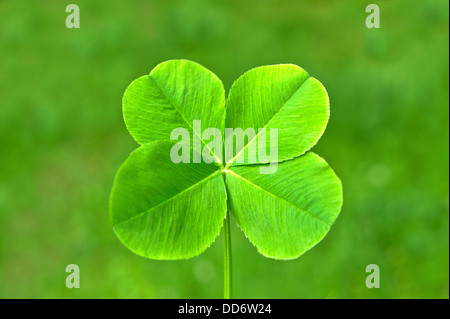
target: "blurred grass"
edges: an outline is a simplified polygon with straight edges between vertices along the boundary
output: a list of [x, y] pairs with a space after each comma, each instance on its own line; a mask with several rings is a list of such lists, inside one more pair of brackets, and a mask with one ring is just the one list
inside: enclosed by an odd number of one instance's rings
[[[332, 230], [320, 244], [297, 260], [283, 262], [262, 258], [237, 228], [233, 226], [234, 297], [240, 298], [449, 298], [449, 157], [448, 88], [449, 82], [448, 1], [434, 0], [417, 2], [380, 0], [381, 29], [365, 28], [365, 1], [223, 1], [76, 1], [81, 11], [81, 29], [65, 28], [65, 6], [72, 2], [5, 0], [0, 2], [0, 86], [2, 101], [0, 114], [0, 298], [220, 298], [222, 287], [222, 242], [220, 237], [203, 255], [187, 261], [168, 262], [145, 260], [126, 250], [112, 232], [108, 214], [108, 199], [114, 176], [119, 166], [136, 145], [126, 130], [121, 113], [121, 96], [131, 80], [149, 72], [157, 63], [174, 58], [191, 59], [209, 68], [222, 79], [227, 91], [238, 76], [250, 68], [264, 64], [291, 63], [300, 65], [326, 85], [331, 101], [331, 120], [324, 136], [313, 150], [328, 160], [344, 183], [344, 207]], [[66, 289], [64, 268], [71, 263], [79, 264], [81, 271], [81, 289]], [[365, 267], [373, 262], [381, 268], [381, 289], [367, 289]]]

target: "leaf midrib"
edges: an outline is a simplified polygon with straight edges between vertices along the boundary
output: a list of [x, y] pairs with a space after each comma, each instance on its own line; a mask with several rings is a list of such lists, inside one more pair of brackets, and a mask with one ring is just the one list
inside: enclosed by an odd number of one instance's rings
[[217, 161], [218, 162], [214, 164], [220, 165], [222, 162], [216, 155], [207, 145], [203, 140], [201, 136], [199, 136], [192, 126], [186, 119], [181, 112], [176, 106], [174, 102], [172, 100], [165, 92], [159, 84], [152, 76], [150, 73], [149, 77], [155, 84], [164, 96], [170, 103], [174, 109], [178, 112], [181, 117], [192, 130], [193, 134], [195, 134], [201, 141], [205, 148], [206, 147], [209, 151], [211, 155], [212, 153], [214, 157]]
[[[280, 107], [271, 117], [264, 126], [263, 129], [265, 129], [269, 124], [279, 113], [285, 106], [301, 88], [306, 81], [312, 77], [308, 75], [308, 77], [302, 81], [295, 91], [294, 91], [291, 95]], [[258, 130], [258, 132], [232, 159], [229, 163], [226, 163], [226, 168], [229, 168], [233, 163], [236, 158], [254, 141], [258, 136], [260, 132], [260, 130]], [[235, 163], [238, 164], [240, 163]], [[235, 165], [238, 166], [240, 165]]]
[[157, 208], [174, 199], [180, 196], [184, 193], [196, 187], [207, 180], [220, 173], [221, 173], [221, 170], [216, 170], [211, 174], [199, 181], [169, 198], [158, 204], [143, 212], [126, 219], [115, 224], [112, 226], [114, 227], [140, 217], [144, 215], [145, 214], [149, 213]]
[[293, 203], [290, 202], [274, 194], [254, 183], [250, 181], [230, 170], [231, 171], [228, 171], [230, 174], [259, 189], [277, 199], [295, 208], [301, 212], [308, 215], [308, 216], [312, 217], [320, 222], [324, 224], [329, 228], [332, 226], [327, 223], [327, 222], [315, 215], [299, 207]]

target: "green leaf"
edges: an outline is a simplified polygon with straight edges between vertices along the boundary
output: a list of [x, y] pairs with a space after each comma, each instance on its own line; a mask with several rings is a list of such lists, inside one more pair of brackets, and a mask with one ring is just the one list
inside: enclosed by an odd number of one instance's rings
[[[175, 128], [186, 128], [193, 137], [193, 132], [201, 139], [203, 131], [210, 127], [216, 128], [223, 132], [225, 115], [225, 92], [221, 81], [217, 76], [202, 66], [194, 62], [186, 60], [170, 60], [160, 64], [153, 69], [150, 74], [141, 77], [133, 81], [126, 90], [123, 99], [123, 114], [128, 130], [137, 142], [141, 145], [156, 140], [169, 141], [171, 132]], [[200, 120], [202, 129], [194, 130], [193, 120]]]
[[342, 203], [342, 187], [340, 181], [325, 161], [314, 153], [310, 152], [298, 158], [280, 163], [275, 174], [268, 175], [260, 174], [259, 165], [239, 166], [233, 167], [226, 176], [226, 182], [229, 195], [230, 210], [236, 221], [250, 240], [264, 256], [279, 259], [289, 259], [298, 257], [316, 244], [324, 237], [339, 214]]
[[174, 164], [171, 160], [169, 154], [173, 143], [167, 142], [155, 142], [146, 144], [134, 151], [118, 171], [111, 194], [110, 202], [111, 220], [115, 232], [124, 245], [136, 254], [153, 259], [180, 259], [193, 257], [198, 255], [202, 252], [212, 243], [219, 233], [226, 213], [226, 192], [221, 171], [213, 164], [198, 163], [190, 164]]
[[[243, 231], [263, 255], [278, 259], [296, 258], [319, 242], [326, 234], [337, 217], [342, 205], [342, 183], [324, 160], [309, 151], [322, 135], [329, 117], [329, 101], [325, 88], [300, 67], [290, 64], [259, 67], [244, 74], [232, 86], [225, 111], [225, 96], [222, 84], [214, 74], [196, 63], [184, 60], [172, 60], [160, 64], [148, 75], [137, 79], [126, 90], [123, 100], [124, 119], [130, 132], [142, 146], [131, 154], [117, 174], [110, 201], [111, 218], [114, 230], [124, 245], [137, 254], [154, 259], [173, 259], [188, 258], [198, 255], [211, 244], [219, 233], [228, 208]], [[189, 163], [192, 150], [194, 158], [199, 159], [199, 152], [213, 154], [219, 163], [222, 156], [212, 153], [222, 147], [201, 137], [205, 134], [226, 133], [225, 127], [233, 129], [255, 129], [255, 135], [242, 141], [242, 145], [233, 153], [226, 167], [203, 163]], [[274, 162], [272, 157], [249, 162], [251, 153], [259, 151], [259, 142], [268, 136], [270, 141], [260, 148], [268, 155], [276, 144], [278, 156], [271, 170], [262, 172], [261, 168], [269, 168], [263, 163]], [[172, 149], [171, 134], [175, 128], [185, 129], [180, 135], [189, 137]], [[183, 151], [177, 165], [170, 160], [171, 149], [176, 154]], [[270, 129], [277, 129], [277, 143]], [[240, 154], [245, 155], [243, 164], [238, 160]], [[213, 133], [206, 133], [207, 128], [218, 129]], [[201, 129], [196, 126], [195, 121], [201, 121]], [[267, 129], [266, 136], [257, 129]], [[202, 151], [194, 146], [201, 142]], [[188, 148], [191, 152], [185, 157]]]
[[[240, 153], [244, 154], [244, 164], [253, 163], [248, 158], [248, 150], [253, 148], [258, 149], [258, 128], [266, 128], [268, 137], [270, 128], [276, 128], [278, 132], [278, 158], [279, 162], [301, 155], [315, 145], [324, 132], [329, 116], [329, 102], [326, 90], [318, 80], [309, 76], [307, 72], [298, 66], [290, 64], [277, 65], [258, 67], [247, 72], [243, 75], [233, 84], [227, 101], [226, 114], [226, 128], [253, 128], [256, 132], [256, 138], [247, 140], [242, 148], [235, 147], [233, 158], [227, 157], [225, 161], [234, 165], [240, 165], [236, 162], [236, 158]], [[270, 143], [266, 144], [266, 153], [270, 154]], [[267, 163], [268, 161], [262, 161], [256, 158], [256, 163]]]

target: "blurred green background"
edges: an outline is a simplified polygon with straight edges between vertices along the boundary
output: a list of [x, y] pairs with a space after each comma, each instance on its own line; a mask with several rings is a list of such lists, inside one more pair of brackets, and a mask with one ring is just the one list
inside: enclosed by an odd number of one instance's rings
[[[116, 171], [136, 144], [125, 128], [121, 111], [121, 95], [132, 80], [147, 73], [160, 62], [175, 58], [191, 59], [207, 67], [222, 79], [227, 92], [235, 79], [250, 68], [266, 64], [293, 63], [301, 66], [325, 85], [331, 98], [331, 118], [325, 134], [313, 151], [326, 158], [344, 183], [344, 205], [340, 217], [322, 242], [297, 260], [277, 261], [262, 257], [234, 224], [232, 228], [234, 298], [449, 298], [449, 57], [448, 0], [414, 1], [268, 1], [52, 1], [0, 0], [0, 7], [0, 221], [0, 298], [222, 298], [222, 237], [200, 256], [186, 261], [153, 261], [136, 256], [125, 248], [113, 233], [108, 214], [109, 195]], [[77, 2], [81, 12], [81, 29], [66, 29], [65, 6]], [[66, 289], [65, 266], [72, 263], [80, 265], [81, 289]], [[377, 2], [381, 13], [381, 29], [367, 29], [365, 6]], [[367, 289], [365, 267], [372, 262], [380, 266], [381, 289]]]

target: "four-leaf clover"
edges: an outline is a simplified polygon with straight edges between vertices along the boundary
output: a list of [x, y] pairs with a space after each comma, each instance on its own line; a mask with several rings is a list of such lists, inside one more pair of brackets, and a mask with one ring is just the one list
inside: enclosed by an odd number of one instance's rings
[[[286, 64], [258, 67], [247, 72], [234, 83], [226, 100], [223, 84], [219, 78], [201, 65], [187, 60], [170, 60], [157, 65], [149, 75], [142, 76], [131, 83], [123, 96], [123, 114], [129, 132], [141, 146], [133, 152], [118, 171], [110, 197], [110, 212], [114, 231], [125, 246], [138, 255], [154, 259], [182, 259], [194, 257], [203, 252], [218, 236], [225, 221], [229, 223], [229, 213], [233, 216], [238, 225], [263, 256], [279, 259], [296, 258], [315, 245], [324, 237], [339, 214], [342, 203], [342, 188], [340, 180], [322, 158], [309, 151], [323, 134], [329, 117], [329, 100], [325, 89], [320, 82], [296, 65]], [[219, 129], [223, 137], [225, 128], [255, 128], [276, 128], [278, 132], [278, 166], [274, 174], [260, 174], [260, 167], [268, 162], [236, 162], [236, 156], [242, 152], [247, 160], [249, 145], [257, 142], [258, 136], [236, 149], [233, 158], [227, 163], [211, 149], [211, 153], [218, 161], [211, 163], [174, 163], [169, 156], [175, 141], [170, 139], [173, 128], [183, 128], [201, 141], [202, 146], [206, 147], [209, 141], [203, 139], [203, 131], [210, 127]], [[201, 131], [196, 130], [192, 123], [198, 119], [202, 124]]]

